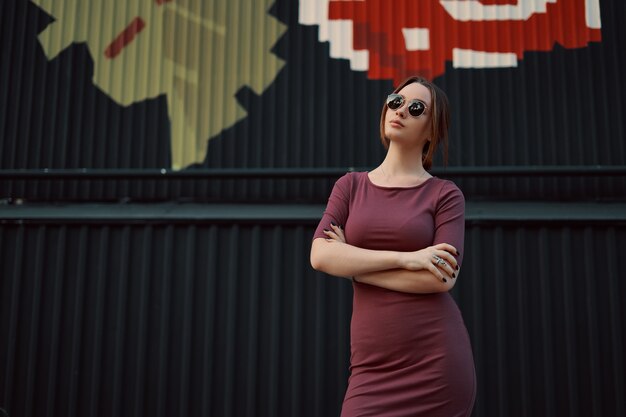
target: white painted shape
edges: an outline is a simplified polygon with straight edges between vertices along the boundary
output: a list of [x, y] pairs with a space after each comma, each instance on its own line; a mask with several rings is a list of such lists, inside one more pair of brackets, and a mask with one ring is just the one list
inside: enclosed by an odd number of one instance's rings
[[351, 64], [351, 69], [367, 70], [369, 63], [369, 55], [368, 51], [358, 51], [353, 48], [353, 21], [349, 20], [333, 20], [328, 23], [329, 30], [330, 54], [331, 58], [340, 58], [349, 59]]
[[335, 58], [348, 58], [352, 50], [351, 46], [353, 37], [352, 28], [353, 26], [351, 21], [343, 20], [333, 20], [328, 23], [329, 31], [329, 39], [332, 41], [330, 45], [330, 57]]
[[353, 55], [350, 59], [350, 66], [352, 70], [357, 71], [367, 71], [369, 68], [369, 50], [356, 50]]
[[498, 68], [517, 67], [517, 57], [514, 53], [486, 52], [455, 48], [453, 50], [453, 68]]
[[[462, 21], [482, 21], [505, 20], [526, 20], [536, 13], [545, 13], [547, 3], [556, 3], [558, 0], [518, 0], [517, 5], [484, 5], [478, 0], [440, 0], [440, 3], [444, 8], [455, 20]], [[570, 0], [560, 0], [563, 1], [572, 1]]]
[[318, 38], [321, 43], [322, 42], [328, 41], [328, 6], [329, 0], [300, 0], [299, 7], [299, 23], [306, 25], [319, 25]]
[[402, 32], [404, 36], [406, 49], [410, 51], [430, 50], [429, 33], [429, 29], [423, 28], [402, 28]]
[[[312, 25], [319, 24], [322, 19], [323, 21], [323, 16], [327, 16], [328, 4], [328, 0], [300, 0], [299, 5], [299, 22], [304, 25]], [[322, 14], [325, 9], [326, 15]]]
[[319, 25], [318, 38], [320, 42], [329, 42], [330, 49], [329, 53], [332, 58], [338, 58], [349, 59], [351, 70], [366, 71], [369, 69], [369, 51], [365, 50], [354, 50], [353, 45], [353, 22], [350, 20], [328, 20], [328, 14], [329, 0], [300, 0], [299, 11], [299, 23], [306, 25]]
[[586, 23], [589, 28], [596, 29], [601, 29], [601, 17], [600, 13], [599, 0], [585, 0]]

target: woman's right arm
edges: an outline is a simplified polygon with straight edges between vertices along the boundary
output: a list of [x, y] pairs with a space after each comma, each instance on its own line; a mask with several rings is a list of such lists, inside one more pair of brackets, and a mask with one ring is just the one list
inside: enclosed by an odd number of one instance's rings
[[450, 275], [449, 271], [445, 271], [445, 278], [442, 270], [436, 275], [427, 270], [411, 271], [404, 269], [397, 269], [393, 270], [373, 272], [355, 277], [358, 283], [367, 284], [395, 291], [418, 294], [445, 292], [450, 291], [454, 286], [459, 271], [454, 272], [454, 276]]

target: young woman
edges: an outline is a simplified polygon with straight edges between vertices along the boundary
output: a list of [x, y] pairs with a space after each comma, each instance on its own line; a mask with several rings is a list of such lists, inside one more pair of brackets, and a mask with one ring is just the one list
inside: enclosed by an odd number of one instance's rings
[[434, 153], [440, 145], [447, 157], [447, 136], [449, 121], [448, 101], [444, 92], [432, 83], [420, 77], [412, 77], [401, 83], [387, 99], [381, 114], [381, 139], [388, 152], [380, 166], [369, 172], [348, 173], [336, 182], [312, 243], [311, 264], [317, 270], [353, 280], [354, 292], [351, 332], [351, 371], [341, 416], [392, 416], [465, 417], [471, 414], [475, 396], [475, 373], [470, 341], [460, 312], [449, 292], [458, 278], [463, 252], [464, 228], [464, 197], [454, 183], [428, 174]]

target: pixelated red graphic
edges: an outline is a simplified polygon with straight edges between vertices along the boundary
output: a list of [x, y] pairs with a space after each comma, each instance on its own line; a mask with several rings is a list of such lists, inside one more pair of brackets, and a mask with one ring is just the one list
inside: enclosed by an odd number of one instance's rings
[[[446, 61], [452, 61], [453, 48], [486, 52], [515, 53], [518, 59], [522, 58], [525, 51], [550, 51], [556, 43], [566, 48], [581, 48], [592, 42], [601, 40], [601, 30], [587, 27], [585, 16], [585, 0], [563, 0], [546, 4], [546, 13], [536, 13], [526, 20], [459, 21], [454, 19], [437, 0], [353, 0], [330, 0], [329, 5], [329, 20], [348, 19], [353, 21], [354, 50], [369, 50], [369, 68], [368, 77], [372, 79], [392, 79], [397, 83], [409, 75], [418, 74], [432, 79], [445, 73]], [[402, 28], [428, 28], [430, 49], [413, 51], [406, 50]], [[482, 5], [516, 5], [519, 0], [481, 0]]]

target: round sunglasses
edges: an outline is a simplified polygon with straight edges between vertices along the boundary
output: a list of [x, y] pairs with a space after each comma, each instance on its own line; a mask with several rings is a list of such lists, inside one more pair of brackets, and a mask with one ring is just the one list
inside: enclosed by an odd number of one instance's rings
[[[423, 101], [417, 99], [413, 99], [408, 102], [408, 113], [414, 117], [418, 117], [422, 115], [425, 111], [427, 107]], [[402, 107], [406, 100], [404, 96], [395, 93], [388, 96], [386, 102], [387, 107], [392, 110], [396, 110], [401, 107]]]

